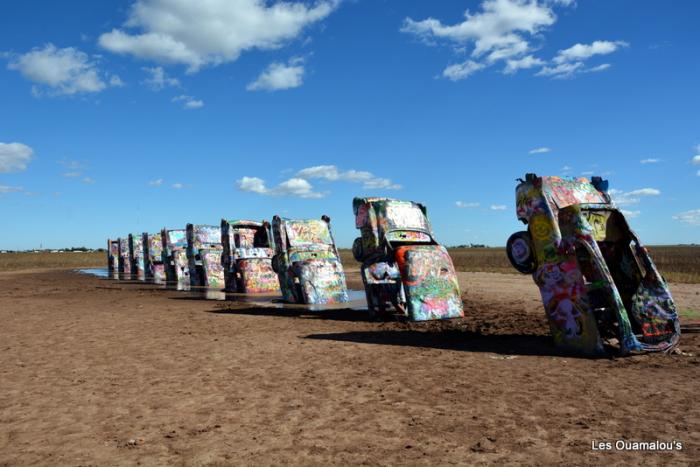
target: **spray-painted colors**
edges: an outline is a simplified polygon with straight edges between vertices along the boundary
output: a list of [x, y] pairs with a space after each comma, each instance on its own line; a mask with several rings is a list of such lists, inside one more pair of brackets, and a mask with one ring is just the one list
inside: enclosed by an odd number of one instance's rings
[[[218, 288], [224, 288], [224, 277], [221, 257], [223, 250], [221, 239], [221, 228], [217, 226], [188, 224], [186, 229], [187, 235], [187, 254], [189, 265], [191, 285]], [[206, 250], [206, 260], [203, 260], [202, 251]]]
[[145, 274], [145, 262], [144, 251], [143, 234], [129, 234], [129, 242], [130, 254], [132, 265], [132, 270], [136, 280], [144, 281], [146, 277]]
[[119, 261], [118, 265], [119, 269], [119, 278], [123, 280], [131, 278], [132, 274], [132, 264], [129, 245], [129, 239], [127, 235], [127, 237], [118, 238], [119, 246]]
[[612, 202], [607, 191], [608, 182], [596, 176], [590, 181], [585, 178], [538, 177], [529, 173], [516, 189], [517, 217], [528, 225], [528, 231], [514, 234], [508, 241], [507, 252], [512, 264], [521, 272], [531, 273], [540, 291], [554, 341], [560, 347], [587, 354], [604, 353], [603, 340], [618, 344], [620, 353], [626, 354], [632, 351], [668, 351], [675, 347], [680, 337], [680, 327], [674, 303], [667, 285], [634, 232], [630, 229], [624, 216]]
[[289, 220], [275, 216], [272, 223], [275, 255], [273, 259], [273, 266], [278, 276], [281, 291], [284, 299], [290, 302], [305, 304], [326, 304], [347, 302], [349, 300], [344, 272], [330, 228], [330, 219], [324, 216], [323, 220]]
[[108, 270], [108, 276], [111, 278], [118, 278], [119, 264], [119, 241], [117, 238], [116, 240], [108, 239], [107, 244]]
[[270, 241], [269, 223], [262, 223], [244, 220], [230, 220], [222, 219], [221, 229], [223, 248], [223, 261], [226, 287], [228, 291], [243, 293], [272, 293], [279, 292], [279, 284], [277, 276], [272, 268], [272, 252]]
[[155, 233], [153, 234], [143, 233], [144, 251], [144, 255], [146, 278], [157, 283], [163, 283], [165, 280], [165, 271], [163, 249], [163, 242], [162, 233]]
[[163, 244], [163, 250], [166, 279], [169, 282], [175, 282], [181, 285], [190, 285], [190, 273], [186, 250], [187, 250], [186, 230], [182, 229], [177, 229], [171, 230], [163, 229], [161, 233]]
[[361, 270], [370, 313], [383, 313], [390, 304], [399, 311], [403, 311], [411, 320], [418, 321], [464, 317], [464, 312], [456, 272], [447, 250], [436, 241], [424, 206], [418, 203], [384, 198], [356, 198], [353, 202], [353, 208], [356, 219], [356, 228], [360, 229], [362, 235], [353, 243], [353, 253], [357, 261], [362, 263]]

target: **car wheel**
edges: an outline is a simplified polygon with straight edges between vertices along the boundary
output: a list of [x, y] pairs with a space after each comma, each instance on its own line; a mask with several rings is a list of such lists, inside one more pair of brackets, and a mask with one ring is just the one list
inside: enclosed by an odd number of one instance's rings
[[536, 268], [536, 262], [532, 246], [531, 238], [528, 232], [523, 231], [512, 234], [507, 242], [506, 249], [507, 255], [509, 260], [515, 269], [524, 274], [531, 274], [535, 272]]

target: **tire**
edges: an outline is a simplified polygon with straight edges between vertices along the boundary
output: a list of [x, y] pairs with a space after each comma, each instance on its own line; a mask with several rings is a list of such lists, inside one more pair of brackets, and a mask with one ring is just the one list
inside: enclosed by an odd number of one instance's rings
[[364, 256], [362, 240], [361, 238], [356, 238], [353, 243], [352, 247], [352, 251], [354, 258], [357, 262], [363, 262]]
[[512, 234], [507, 242], [506, 249], [508, 258], [514, 268], [524, 274], [531, 274], [535, 272], [537, 268], [536, 260], [533, 251], [531, 238], [528, 232], [522, 231]]

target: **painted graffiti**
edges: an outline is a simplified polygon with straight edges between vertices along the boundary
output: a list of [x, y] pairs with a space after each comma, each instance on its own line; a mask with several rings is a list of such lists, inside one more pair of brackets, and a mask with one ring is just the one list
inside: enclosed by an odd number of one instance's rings
[[516, 189], [517, 217], [528, 225], [528, 231], [515, 234], [509, 239], [508, 254], [515, 267], [522, 272], [531, 272], [540, 291], [554, 341], [561, 347], [589, 354], [604, 353], [604, 343], [615, 342], [622, 354], [634, 351], [668, 351], [677, 344], [680, 333], [677, 313], [667, 285], [657, 270], [645, 249], [607, 193], [608, 183], [601, 179], [543, 177], [529, 174]]
[[386, 198], [355, 198], [353, 205], [356, 226], [362, 234], [353, 244], [353, 254], [356, 260], [362, 263], [361, 271], [370, 313], [384, 313], [388, 305], [415, 321], [457, 318], [464, 314], [456, 273], [451, 259], [446, 249], [435, 240], [425, 207], [417, 203]]
[[275, 216], [272, 225], [275, 254], [272, 265], [278, 276], [280, 288], [285, 301], [307, 304], [324, 304], [348, 302], [348, 296], [345, 275], [331, 231], [328, 217], [321, 220], [289, 220]]

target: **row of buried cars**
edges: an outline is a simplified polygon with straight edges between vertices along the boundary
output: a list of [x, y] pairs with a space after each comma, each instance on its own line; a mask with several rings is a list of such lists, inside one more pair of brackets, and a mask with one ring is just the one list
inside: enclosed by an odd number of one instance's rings
[[[667, 283], [609, 195], [607, 182], [598, 177], [586, 178], [539, 177], [528, 173], [516, 189], [517, 216], [528, 228], [509, 237], [505, 251], [511, 263], [519, 272], [531, 274], [540, 290], [552, 337], [559, 348], [591, 355], [613, 351], [623, 354], [642, 351], [661, 352], [673, 350], [680, 338], [679, 319]], [[220, 226], [188, 224], [185, 230], [163, 230], [159, 233], [133, 235], [108, 242], [108, 258], [111, 277], [149, 280], [220, 289], [241, 294], [280, 294], [285, 302], [310, 305], [340, 303], [349, 301], [344, 271], [327, 217], [308, 220], [283, 219], [276, 215], [271, 222], [223, 219]], [[423, 204], [386, 198], [355, 198], [352, 205], [359, 234], [351, 250], [361, 269], [368, 309], [372, 318], [394, 314], [413, 321], [451, 319], [465, 316], [455, 267], [446, 248], [437, 242]]]

